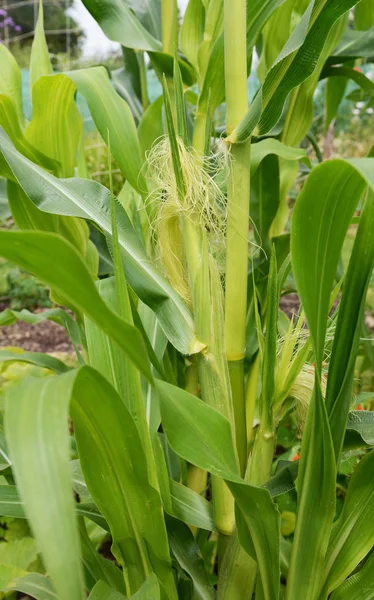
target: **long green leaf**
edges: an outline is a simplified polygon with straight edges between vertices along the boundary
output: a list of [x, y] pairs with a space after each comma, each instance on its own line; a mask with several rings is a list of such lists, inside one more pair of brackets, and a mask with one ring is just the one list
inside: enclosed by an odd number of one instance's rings
[[250, 535], [253, 541], [266, 600], [277, 600], [279, 593], [279, 514], [267, 490], [247, 484], [239, 476], [236, 456], [234, 450], [230, 424], [223, 416], [208, 405], [185, 391], [164, 382], [157, 381], [156, 385], [159, 392], [163, 426], [170, 444], [176, 453], [193, 464], [224, 479], [234, 496], [243, 518], [241, 522], [245, 530], [238, 534], [244, 539]]
[[321, 364], [325, 337], [330, 298], [343, 241], [354, 211], [367, 184], [374, 186], [374, 159], [331, 160], [314, 168], [298, 198], [293, 215], [291, 241], [292, 264], [294, 274], [312, 336], [317, 363]]
[[326, 561], [322, 597], [327, 597], [329, 593], [344, 581], [373, 547], [374, 543], [374, 490], [372, 484], [374, 473], [374, 453], [370, 452], [360, 463], [356, 469], [350, 482], [344, 504], [342, 513], [333, 528], [326, 557]]
[[157, 51], [162, 49], [161, 42], [150, 34], [131, 10], [135, 6], [133, 2], [117, 0], [99, 0], [83, 0], [84, 5], [101, 27], [109, 39], [122, 43], [125, 47], [150, 51]]
[[[22, 519], [26, 517], [24, 509], [24, 504], [21, 499], [17, 490], [16, 486], [6, 485], [0, 485], [0, 516]], [[85, 517], [96, 523], [101, 527], [109, 532], [109, 527], [105, 520], [102, 516], [93, 502], [82, 502], [75, 505], [77, 515]], [[73, 489], [74, 487], [74, 479], [73, 481]]]
[[371, 411], [351, 411], [348, 416], [348, 419], [344, 446], [348, 448], [371, 446], [374, 446], [374, 413]]
[[307, 600], [313, 600], [318, 597], [322, 584], [321, 578], [315, 575], [323, 571], [328, 542], [335, 512], [336, 482], [336, 473], [333, 447], [326, 409], [318, 381], [316, 380], [314, 395], [308, 414], [303, 436], [297, 488], [298, 492], [298, 501], [295, 531], [286, 591], [286, 600], [298, 600], [303, 597]]
[[112, 588], [123, 594], [126, 592], [126, 588], [122, 572], [112, 561], [105, 559], [102, 555], [98, 553], [96, 547], [91, 541], [88, 535], [85, 523], [83, 518], [79, 518], [79, 525], [82, 556], [82, 560], [85, 568], [92, 577], [95, 582], [100, 580], [106, 583]]
[[[199, 351], [203, 346], [196, 339], [192, 317], [188, 308], [148, 258], [125, 212], [117, 206], [117, 222], [119, 239], [123, 255], [127, 281], [143, 301], [154, 310], [167, 336], [182, 353], [189, 354]], [[97, 182], [77, 179], [61, 181], [29, 161], [14, 149], [6, 135], [0, 131], [0, 150], [15, 174], [20, 184], [31, 199], [41, 209], [49, 212], [84, 218], [94, 221], [107, 234], [111, 235], [110, 192]]]
[[34, 37], [31, 49], [30, 64], [30, 85], [31, 97], [34, 84], [42, 77], [47, 75], [51, 75], [53, 71], [49, 55], [48, 47], [46, 41], [44, 29], [44, 23], [43, 0], [39, 0], [39, 5], [38, 18], [35, 30]]
[[373, 55], [374, 25], [366, 31], [357, 31], [348, 29], [343, 39], [328, 61], [331, 64], [340, 64], [345, 61], [357, 58], [371, 58]]
[[[137, 590], [152, 571], [157, 575], [166, 591], [167, 597], [171, 600], [175, 600], [176, 596], [160, 497], [157, 491], [149, 484], [146, 460], [137, 427], [124, 403], [109, 383], [96, 372], [84, 366], [77, 375], [73, 392], [72, 414], [82, 468], [88, 487], [96, 504], [110, 526], [114, 542], [114, 551], [124, 568], [132, 591]], [[102, 474], [105, 474], [106, 486], [102, 487]]]
[[72, 245], [59, 236], [53, 234], [34, 232], [2, 231], [0, 235], [0, 254], [25, 269], [29, 271], [64, 297], [75, 310], [88, 316], [105, 332], [122, 347], [134, 363], [148, 379], [152, 380], [150, 369], [142, 336], [133, 326], [127, 323], [109, 308], [101, 298], [87, 269], [81, 258]]
[[[211, 109], [215, 110], [225, 97], [224, 74], [224, 37], [222, 33], [216, 40], [212, 49], [203, 84], [199, 101], [199, 110], [203, 112], [207, 111], [209, 97], [210, 97]], [[247, 3], [247, 47], [249, 56], [251, 56], [252, 50], [263, 26], [272, 14], [285, 0], [255, 0]]]
[[200, 554], [199, 548], [190, 529], [185, 525], [177, 520], [168, 518], [167, 525], [169, 541], [172, 552], [180, 567], [190, 575], [194, 589], [194, 597], [198, 600], [214, 600], [215, 596], [213, 588], [209, 584], [205, 566]]
[[205, 22], [205, 10], [202, 0], [190, 0], [188, 4], [179, 35], [180, 46], [183, 53], [194, 67], [198, 70], [198, 49], [203, 39]]
[[73, 384], [74, 372], [62, 376], [31, 380], [25, 382], [11, 390], [6, 400], [5, 429], [9, 450], [18, 487], [25, 506], [25, 511], [44, 559], [46, 567], [54, 583], [58, 596], [62, 600], [81, 600], [85, 597], [83, 574], [80, 561], [80, 548], [78, 531], [75, 519], [74, 502], [71, 492], [71, 476], [68, 463], [69, 457], [69, 435], [67, 427], [69, 396], [65, 390]]
[[[58, 172], [59, 167], [58, 163], [37, 150], [25, 137], [19, 123], [16, 110], [16, 106], [12, 98], [5, 95], [0, 95], [0, 124], [4, 129], [18, 150], [28, 158], [52, 172]], [[13, 178], [13, 174], [9, 171], [1, 174], [9, 178]], [[4, 168], [0, 160], [0, 166], [3, 171]]]
[[162, 120], [163, 104], [163, 96], [159, 96], [146, 110], [139, 124], [138, 131], [139, 140], [142, 154], [144, 158], [146, 154], [150, 149], [155, 141], [164, 134], [163, 119]]
[[357, 354], [365, 304], [366, 294], [374, 264], [374, 192], [370, 191], [362, 212], [354, 246], [351, 257], [341, 299], [330, 363], [326, 395], [326, 405], [329, 417], [337, 464], [339, 463], [349, 409], [351, 401], [355, 364]]
[[7, 587], [8, 591], [15, 590], [29, 595], [37, 600], [60, 600], [48, 578], [41, 574], [37, 573], [30, 573], [22, 577], [17, 578]]
[[[297, 287], [309, 325], [316, 358], [316, 380], [315, 393], [309, 413], [303, 440], [298, 488], [299, 492], [299, 501], [295, 535], [287, 587], [287, 600], [303, 597], [312, 598], [320, 591], [321, 582], [313, 576], [321, 570], [334, 514], [335, 484], [334, 452], [327, 414], [320, 387], [321, 368], [331, 292], [344, 238], [354, 210], [366, 185], [365, 177], [369, 176], [371, 161], [365, 158], [362, 162], [331, 161], [313, 169], [297, 201], [293, 216], [291, 240], [292, 265]], [[320, 526], [317, 537], [314, 525], [317, 508]]]
[[372, 597], [374, 585], [374, 553], [372, 553], [367, 561], [361, 569], [341, 584], [331, 596], [331, 600], [372, 600]]
[[[278, 121], [281, 116], [284, 104], [290, 91], [299, 85], [311, 75], [316, 67], [327, 37], [334, 23], [345, 13], [356, 4], [358, 0], [324, 0], [319, 2], [312, 0], [306, 11], [284, 47], [275, 63], [268, 73], [262, 87], [262, 96], [261, 100], [262, 112], [257, 131], [260, 134], [268, 133]], [[237, 128], [229, 138], [231, 142], [243, 141], [250, 136], [254, 128], [253, 113], [259, 109], [255, 102]]]
[[50, 355], [36, 352], [27, 352], [21, 353], [4, 350], [0, 350], [0, 363], [13, 361], [20, 362], [24, 362], [48, 369], [57, 373], [63, 373], [68, 371], [71, 369], [64, 362]]
[[102, 67], [94, 67], [92, 68], [72, 71], [67, 74], [74, 83], [80, 94], [85, 97], [93, 119], [105, 143], [108, 144], [108, 134], [110, 138], [110, 150], [117, 162], [123, 174], [133, 187], [143, 195], [147, 193], [147, 187], [142, 172], [142, 162], [139, 143], [135, 123], [129, 106], [117, 93], [111, 84], [106, 69]]
[[121, 594], [117, 591], [107, 585], [104, 581], [101, 580], [96, 583], [89, 596], [89, 600], [125, 600], [125, 596]]
[[302, 161], [306, 166], [310, 167], [311, 165], [310, 161], [305, 150], [301, 148], [295, 148], [286, 145], [274, 138], [268, 138], [251, 145], [251, 175], [253, 176], [256, 172], [261, 162], [269, 155], [275, 155], [286, 160], [293, 161]]
[[170, 488], [173, 516], [187, 524], [193, 526], [211, 531], [215, 530], [213, 515], [213, 508], [211, 503], [201, 496], [189, 488], [171, 479], [170, 480]]
[[34, 84], [32, 92], [32, 102], [33, 112], [32, 119], [25, 132], [25, 137], [38, 151], [42, 152], [59, 163], [60, 167], [58, 175], [62, 177], [73, 177], [78, 144], [83, 128], [83, 122], [74, 100], [75, 90], [74, 84], [65, 74], [58, 74], [53, 76], [43, 76]]
[[22, 99], [22, 89], [21, 72], [14, 57], [8, 49], [5, 44], [0, 44], [0, 63], [1, 67], [0, 88], [0, 94], [8, 96], [13, 101], [16, 108], [16, 112], [21, 128], [23, 125], [24, 121]]
[[359, 30], [366, 30], [373, 26], [374, 26], [374, 6], [371, 0], [361, 0], [357, 5], [355, 9], [354, 17], [355, 23], [355, 28]]

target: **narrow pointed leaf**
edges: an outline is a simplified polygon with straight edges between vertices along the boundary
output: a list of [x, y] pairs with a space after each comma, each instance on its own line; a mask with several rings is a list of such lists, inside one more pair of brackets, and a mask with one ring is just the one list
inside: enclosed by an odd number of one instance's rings
[[0, 350], [0, 363], [13, 361], [29, 363], [44, 368], [49, 369], [57, 373], [63, 373], [72, 370], [64, 362], [50, 355], [36, 352], [28, 352], [20, 353], [7, 350]]
[[214, 589], [209, 585], [208, 578], [199, 548], [190, 529], [185, 525], [176, 519], [169, 519], [167, 521], [168, 535], [172, 553], [182, 569], [190, 575], [194, 589], [194, 597], [198, 600], [214, 600], [215, 596]]
[[374, 470], [374, 454], [372, 450], [359, 464], [354, 473], [350, 482], [341, 515], [333, 527], [326, 558], [323, 593], [326, 596], [346, 579], [373, 547], [374, 543], [374, 491], [372, 485]]
[[343, 289], [340, 305], [330, 363], [326, 395], [326, 404], [329, 417], [337, 464], [339, 463], [349, 409], [351, 402], [355, 364], [358, 348], [367, 292], [374, 264], [374, 194], [372, 190], [367, 197], [366, 202], [361, 214], [360, 221]]
[[374, 586], [374, 553], [372, 553], [367, 561], [361, 569], [342, 583], [331, 596], [331, 600], [371, 600]]
[[[143, 301], [155, 311], [167, 336], [182, 353], [190, 354], [200, 350], [202, 346], [196, 339], [192, 317], [190, 311], [178, 295], [148, 258], [125, 212], [118, 206], [117, 219], [118, 233], [124, 260], [127, 281]], [[49, 212], [84, 218], [94, 221], [107, 234], [111, 235], [110, 192], [97, 182], [77, 179], [61, 181], [29, 161], [14, 149], [6, 135], [0, 131], [0, 151], [6, 158], [21, 185], [27, 194], [39, 208]]]
[[125, 600], [125, 596], [109, 586], [103, 581], [101, 580], [96, 583], [89, 596], [89, 600]]
[[5, 430], [18, 488], [25, 506], [25, 511], [42, 554], [47, 569], [54, 583], [58, 596], [62, 600], [81, 600], [85, 597], [83, 574], [81, 569], [79, 536], [75, 518], [74, 501], [71, 492], [71, 477], [68, 463], [69, 457], [69, 436], [67, 425], [69, 397], [66, 393], [66, 386], [71, 385], [74, 376], [73, 372], [58, 379], [53, 377], [26, 381], [12, 390], [6, 400]]
[[[262, 135], [272, 129], [281, 116], [284, 104], [289, 93], [311, 75], [316, 67], [327, 37], [334, 23], [345, 13], [356, 4], [358, 0], [333, 0], [318, 2], [313, 0], [309, 5], [303, 16], [284, 47], [275, 63], [268, 73], [262, 87], [262, 113], [257, 132]], [[230, 137], [230, 141], [234, 142], [243, 141], [251, 135], [254, 127], [253, 112], [256, 107], [252, 106], [242, 121]]]
[[60, 600], [54, 589], [49, 579], [44, 575], [37, 573], [30, 573], [22, 577], [16, 579], [8, 586], [8, 590], [15, 590], [24, 594], [27, 594], [36, 600]]
[[91, 276], [81, 258], [72, 245], [58, 235], [38, 232], [29, 232], [5, 231], [0, 233], [0, 254], [26, 270], [31, 272], [42, 281], [51, 287], [69, 301], [70, 306], [89, 317], [96, 323], [122, 347], [131, 359], [147, 378], [152, 379], [142, 336], [133, 326], [125, 322], [107, 306], [98, 293]]
[[266, 600], [277, 600], [279, 595], [279, 513], [267, 490], [245, 483], [239, 475], [237, 461], [234, 450], [230, 423], [218, 412], [205, 403], [185, 391], [164, 382], [157, 381], [156, 385], [160, 395], [163, 428], [174, 451], [189, 462], [224, 479], [234, 496], [243, 518], [241, 522], [242, 530], [238, 535], [243, 539], [252, 538], [258, 564], [265, 593]]
[[39, 0], [39, 4], [38, 17], [31, 49], [30, 64], [30, 85], [31, 97], [34, 84], [41, 78], [41, 77], [52, 74], [53, 71], [50, 59], [44, 31], [44, 21], [43, 0]]
[[94, 0], [84, 0], [83, 3], [102, 29], [109, 39], [122, 43], [125, 46], [130, 48], [154, 51], [162, 50], [161, 42], [148, 32], [132, 11], [133, 6], [133, 2], [117, 0], [103, 0], [99, 3]]
[[39, 152], [43, 153], [60, 164], [59, 174], [60, 177], [73, 177], [78, 145], [83, 129], [83, 122], [74, 100], [75, 90], [74, 84], [65, 74], [58, 74], [53, 76], [43, 76], [34, 84], [32, 92], [32, 100], [33, 112], [32, 119], [25, 132], [25, 137]]
[[136, 190], [143, 194], [147, 194], [147, 187], [141, 170], [143, 162], [141, 158], [140, 149], [135, 123], [130, 109], [127, 103], [120, 97], [112, 86], [105, 67], [94, 67], [87, 69], [82, 69], [69, 72], [68, 75], [74, 83], [78, 91], [86, 100], [93, 119], [105, 143], [108, 144], [108, 131], [110, 139], [110, 149], [124, 176]]
[[22, 128], [24, 120], [22, 101], [22, 83], [20, 70], [15, 59], [5, 44], [0, 44], [0, 63], [1, 67], [0, 90], [0, 94], [7, 96], [14, 102], [19, 123]]

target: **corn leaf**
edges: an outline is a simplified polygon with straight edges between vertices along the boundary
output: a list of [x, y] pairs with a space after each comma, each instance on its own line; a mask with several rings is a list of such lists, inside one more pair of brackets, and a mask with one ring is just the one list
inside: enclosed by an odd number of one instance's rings
[[79, 518], [79, 526], [82, 556], [82, 560], [86, 570], [92, 577], [94, 581], [102, 581], [118, 592], [125, 594], [126, 590], [125, 583], [122, 572], [112, 561], [105, 559], [102, 555], [98, 553], [96, 548], [89, 537], [85, 523], [83, 518]]
[[25, 137], [39, 152], [43, 152], [49, 157], [59, 163], [60, 167], [58, 175], [62, 177], [73, 177], [78, 144], [83, 128], [83, 122], [74, 100], [75, 88], [74, 84], [69, 78], [62, 74], [51, 76], [41, 77], [33, 86], [32, 95], [33, 117], [25, 132]]
[[203, 39], [205, 24], [205, 10], [202, 0], [190, 0], [187, 7], [180, 31], [179, 38], [180, 46], [183, 53], [194, 67], [198, 70], [198, 49]]
[[125, 596], [109, 586], [102, 579], [96, 583], [89, 596], [89, 600], [125, 600]]
[[270, 253], [269, 233], [271, 225], [279, 207], [280, 197], [279, 161], [276, 155], [270, 154], [262, 161], [255, 174], [251, 179], [250, 200], [250, 215], [254, 225], [254, 232], [257, 243], [263, 248], [266, 253]]
[[171, 479], [170, 480], [170, 490], [172, 506], [172, 516], [192, 526], [211, 531], [215, 530], [213, 515], [213, 508], [211, 503], [202, 496], [191, 489]]
[[321, 363], [325, 337], [330, 298], [343, 241], [354, 211], [367, 183], [374, 185], [373, 169], [374, 159], [354, 159], [350, 161], [336, 160], [329, 161], [314, 168], [297, 200], [293, 217], [291, 245], [293, 271], [312, 335], [317, 364]]
[[[199, 110], [205, 112], [207, 109], [209, 96], [213, 112], [217, 107], [225, 99], [224, 72], [224, 37], [222, 33], [216, 40], [211, 53], [199, 100]], [[248, 55], [251, 56], [253, 48], [263, 26], [276, 8], [282, 4], [285, 0], [268, 0], [265, 2], [262, 0], [256, 0], [248, 3], [247, 8], [247, 43]], [[248, 61], [250, 66], [251, 61]]]
[[190, 575], [194, 590], [194, 597], [198, 600], [214, 600], [215, 596], [214, 590], [209, 584], [205, 566], [201, 556], [199, 548], [190, 529], [185, 525], [176, 519], [168, 518], [167, 523], [168, 537], [172, 553], [182, 569]]
[[[154, 462], [149, 431], [146, 418], [146, 410], [142, 394], [140, 374], [135, 365], [131, 363], [124, 351], [91, 320], [86, 319], [85, 326], [89, 364], [93, 367], [107, 379], [122, 398], [138, 428], [146, 458], [151, 483], [157, 488], [157, 480], [154, 470]], [[108, 278], [97, 283], [98, 292], [107, 305], [112, 307], [127, 323], [133, 325], [132, 313], [125, 280], [122, 272], [123, 286], [119, 285], [121, 264], [114, 250], [114, 258], [116, 274], [114, 278]], [[114, 225], [113, 231], [117, 230]]]
[[344, 581], [373, 547], [374, 543], [374, 492], [372, 484], [374, 473], [374, 453], [370, 452], [359, 464], [354, 473], [350, 482], [341, 515], [334, 525], [326, 557], [326, 561], [322, 597], [327, 597], [329, 593]]
[[74, 502], [71, 492], [71, 477], [68, 463], [70, 442], [67, 426], [69, 399], [65, 389], [70, 387], [75, 376], [73, 372], [59, 378], [51, 377], [26, 381], [10, 391], [6, 401], [5, 431], [18, 489], [25, 505], [25, 511], [53, 582], [58, 596], [62, 600], [84, 600], [84, 582], [80, 559], [80, 548], [78, 531], [75, 519]]
[[[303, 597], [307, 600], [313, 600], [318, 597], [322, 584], [320, 577], [316, 577], [316, 573], [322, 572], [330, 533], [335, 513], [335, 503], [336, 493], [335, 489], [336, 473], [333, 447], [326, 409], [318, 381], [316, 378], [314, 395], [309, 408], [307, 420], [303, 435], [297, 487], [298, 493], [298, 499], [295, 534], [292, 548], [290, 566], [287, 581], [287, 599], [292, 600], [298, 600]], [[319, 526], [316, 530], [317, 521]]]
[[136, 190], [143, 194], [147, 194], [147, 187], [141, 172], [142, 164], [139, 142], [133, 117], [128, 105], [116, 92], [112, 86], [105, 67], [94, 67], [87, 69], [76, 70], [68, 73], [80, 93], [85, 97], [93, 119], [105, 143], [108, 143], [108, 133], [110, 138], [110, 149], [124, 176]]
[[32, 96], [33, 86], [40, 78], [47, 75], [51, 75], [53, 71], [50, 59], [44, 31], [44, 23], [43, 0], [39, 0], [39, 4], [38, 17], [31, 49], [30, 62], [30, 84], [31, 98]]
[[[312, 1], [284, 47], [275, 63], [267, 74], [262, 89], [262, 97], [261, 101], [262, 109], [261, 117], [257, 130], [258, 134], [263, 135], [272, 129], [281, 116], [284, 104], [290, 91], [299, 85], [311, 75], [316, 67], [327, 37], [334, 23], [346, 12], [356, 4], [358, 0], [332, 0], [320, 2]], [[242, 121], [230, 137], [229, 141], [236, 142], [243, 141], [249, 137], [253, 131], [255, 122], [254, 115], [258, 110], [256, 101], [249, 110]]]
[[146, 110], [140, 121], [138, 129], [138, 135], [143, 158], [151, 148], [155, 141], [164, 134], [162, 114], [163, 104], [163, 96], [159, 96]]
[[[88, 487], [96, 504], [109, 524], [115, 545], [114, 551], [126, 570], [132, 590], [140, 587], [150, 572], [156, 573], [171, 600], [175, 598], [174, 585], [160, 498], [158, 492], [149, 485], [146, 460], [137, 428], [126, 406], [110, 384], [96, 372], [84, 366], [77, 377], [74, 388], [74, 401], [72, 407], [72, 414], [82, 468]], [[103, 487], [99, 475], [105, 473], [107, 486]]]
[[46, 354], [35, 352], [27, 352], [21, 353], [4, 350], [0, 350], [0, 363], [13, 361], [29, 363], [40, 367], [48, 369], [56, 373], [63, 373], [68, 371], [71, 369], [64, 362], [52, 356]]
[[[133, 80], [132, 73], [128, 71], [126, 67], [122, 67], [111, 71], [111, 76], [114, 87], [118, 94], [126, 101], [130, 108], [133, 116], [136, 121], [139, 122], [143, 113], [143, 109], [141, 101], [141, 91], [138, 96], [135, 90]], [[134, 66], [139, 71], [138, 59], [135, 54], [134, 61]], [[123, 49], [130, 53], [136, 53], [130, 49]]]
[[234, 450], [230, 424], [222, 415], [196, 397], [179, 388], [157, 380], [156, 385], [159, 392], [163, 427], [171, 446], [176, 453], [193, 464], [225, 480], [235, 498], [238, 507], [243, 517], [241, 521], [243, 529], [238, 535], [243, 539], [252, 538], [262, 582], [264, 587], [266, 600], [277, 600], [279, 593], [279, 514], [267, 490], [247, 484], [239, 476], [236, 456]]
[[5, 44], [0, 44], [0, 63], [1, 67], [0, 90], [0, 94], [7, 96], [11, 99], [14, 104], [18, 121], [22, 129], [24, 121], [22, 98], [22, 88], [21, 73], [16, 61], [12, 54], [7, 48]]
[[[11, 98], [5, 95], [0, 95], [0, 125], [5, 131], [10, 138], [17, 149], [21, 153], [32, 161], [42, 166], [52, 172], [58, 172], [59, 167], [58, 163], [37, 150], [25, 137], [22, 131], [18, 120], [15, 103]], [[14, 179], [13, 173], [8, 168], [5, 172], [3, 163], [4, 159], [0, 160], [0, 173], [9, 179]]]
[[21, 577], [19, 577], [12, 581], [7, 587], [7, 591], [15, 590], [29, 595], [37, 600], [59, 600], [59, 598], [54, 590], [50, 580], [44, 575], [37, 573], [29, 573]]
[[[167, 336], [182, 353], [190, 354], [200, 350], [202, 345], [196, 340], [193, 321], [189, 310], [184, 303], [149, 259], [137, 237], [125, 212], [117, 206], [117, 220], [119, 240], [122, 249], [127, 281], [143, 301], [154, 310]], [[26, 159], [13, 148], [5, 134], [0, 132], [0, 151], [11, 166], [21, 186], [38, 207], [46, 211], [89, 219], [95, 222], [107, 234], [111, 235], [110, 194], [108, 190], [96, 182], [76, 179], [62, 181], [47, 173]]]
[[[0, 516], [21, 519], [27, 518], [26, 517], [24, 509], [24, 504], [20, 497], [16, 486], [8, 485], [0, 485]], [[107, 531], [110, 532], [109, 527], [105, 520], [93, 502], [82, 502], [75, 505], [76, 512], [78, 516], [86, 517], [94, 522]]]
[[374, 25], [366, 31], [347, 30], [342, 40], [327, 62], [330, 64], [338, 63], [337, 64], [357, 58], [371, 58], [373, 55]]
[[331, 600], [371, 600], [374, 586], [374, 554], [372, 553], [364, 565], [360, 570], [345, 581], [335, 590], [331, 596]]
[[[98, 2], [95, 0], [84, 0], [83, 3], [87, 9], [98, 23], [109, 39], [119, 42], [126, 47], [150, 51], [157, 51], [162, 49], [161, 42], [152, 35], [149, 32], [142, 24], [131, 9], [135, 8], [135, 13], [137, 6], [145, 6], [144, 2], [133, 2], [117, 0], [102, 0]], [[159, 32], [152, 31], [157, 35]]]
[[372, 190], [368, 195], [366, 202], [361, 214], [360, 221], [343, 289], [340, 305], [330, 363], [326, 395], [326, 405], [329, 417], [337, 464], [339, 463], [349, 409], [351, 402], [355, 363], [357, 354], [367, 292], [374, 264], [374, 194]]
[[334, 120], [344, 96], [347, 87], [348, 81], [344, 76], [338, 76], [340, 77], [329, 78], [326, 83], [325, 96], [325, 117], [324, 130], [326, 133], [332, 121]]
[[372, 411], [351, 411], [348, 416], [347, 426], [344, 443], [345, 448], [372, 446], [374, 446], [374, 415]]
[[131, 359], [147, 378], [152, 378], [144, 344], [141, 334], [131, 325], [124, 321], [106, 305], [96, 290], [93, 280], [80, 256], [72, 246], [62, 238], [54, 234], [35, 232], [2, 231], [0, 235], [0, 254], [16, 264], [29, 271], [64, 297], [74, 309], [88, 316], [96, 323], [122, 347]]
[[295, 148], [287, 145], [274, 138], [267, 138], [251, 145], [251, 175], [253, 176], [256, 172], [261, 162], [269, 155], [275, 155], [286, 160], [293, 161], [300, 161], [310, 168], [311, 166], [310, 159], [309, 159], [305, 150], [301, 148]]
[[354, 17], [355, 28], [358, 30], [367, 30], [374, 25], [374, 6], [371, 0], [361, 0], [355, 8]]

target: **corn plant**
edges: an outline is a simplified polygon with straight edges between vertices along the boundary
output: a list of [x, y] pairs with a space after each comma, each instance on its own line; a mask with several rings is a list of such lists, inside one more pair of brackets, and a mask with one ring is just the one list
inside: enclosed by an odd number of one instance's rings
[[[0, 487], [0, 515], [28, 519], [45, 567], [33, 573], [12, 565], [2, 565], [3, 591], [18, 590], [40, 600], [166, 599], [369, 600], [373, 597], [374, 491], [373, 417], [371, 411], [353, 411], [356, 356], [364, 355], [370, 366], [371, 343], [361, 342], [365, 300], [374, 258], [374, 158], [314, 162], [304, 140], [309, 138], [321, 159], [316, 141], [308, 134], [313, 118], [313, 95], [319, 80], [326, 79], [326, 128], [335, 114], [350, 78], [372, 99], [374, 84], [353, 66], [373, 56], [374, 17], [372, 0], [190, 0], [180, 25], [176, 1], [83, 0], [107, 36], [123, 45], [124, 67], [110, 76], [103, 66], [53, 74], [44, 35], [42, 2], [31, 55], [30, 74], [33, 114], [29, 123], [23, 115], [20, 72], [9, 50], [0, 45], [0, 167], [17, 230], [0, 232], [0, 254], [49, 286], [56, 307], [40, 315], [6, 309], [0, 323], [49, 318], [65, 326], [77, 354], [76, 369], [47, 354], [0, 352], [1, 361], [21, 360], [51, 370], [51, 376], [27, 379], [7, 392], [1, 440], [3, 478]], [[108, 148], [109, 189], [90, 179], [85, 165], [83, 130], [77, 93], [85, 98], [96, 126]], [[279, 460], [279, 433], [289, 421], [296, 425], [299, 460]], [[297, 499], [296, 523], [289, 534], [281, 526], [281, 498], [291, 491]], [[354, 457], [354, 469], [338, 516], [337, 511], [337, 478], [343, 461]], [[359, 224], [347, 272], [338, 269], [344, 237], [350, 224]], [[279, 308], [281, 294], [294, 290], [301, 299], [300, 312], [289, 319]], [[112, 561], [97, 552], [91, 523], [110, 539]], [[153, 103], [148, 102], [147, 69], [155, 70], [163, 92]], [[247, 82], [254, 56], [261, 84], [255, 96], [249, 99]], [[126, 181], [115, 198], [111, 170], [112, 156]], [[298, 192], [289, 227], [289, 191]]]

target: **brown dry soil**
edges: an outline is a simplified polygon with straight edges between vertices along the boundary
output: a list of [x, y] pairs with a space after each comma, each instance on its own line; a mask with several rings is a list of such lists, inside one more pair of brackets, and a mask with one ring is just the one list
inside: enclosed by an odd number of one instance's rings
[[[44, 321], [36, 325], [32, 325], [19, 321], [13, 325], [0, 328], [0, 347], [11, 346], [16, 346], [28, 351], [39, 352], [72, 352], [73, 348], [62, 326], [60, 326], [52, 322]], [[299, 305], [299, 301], [296, 294], [290, 294], [281, 298], [281, 307], [284, 312], [289, 315], [298, 311]], [[374, 331], [374, 318], [367, 313], [366, 321], [369, 328]]]

